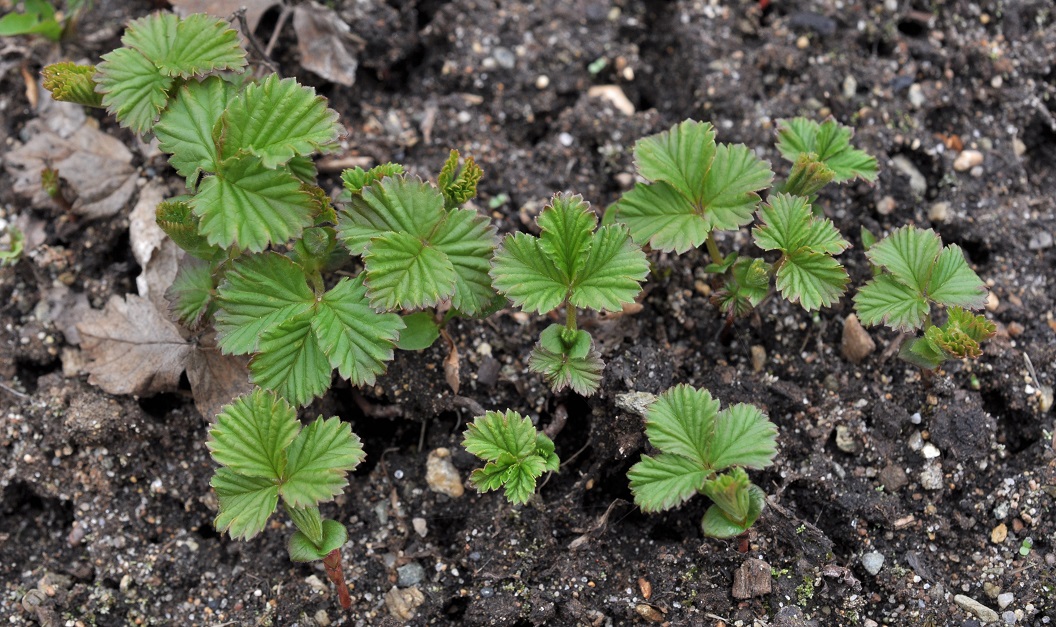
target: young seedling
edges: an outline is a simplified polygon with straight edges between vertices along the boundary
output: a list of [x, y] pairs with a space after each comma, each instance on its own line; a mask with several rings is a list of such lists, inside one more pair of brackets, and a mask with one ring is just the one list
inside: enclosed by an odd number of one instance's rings
[[211, 481], [219, 500], [219, 511], [214, 526], [233, 537], [248, 540], [264, 530], [281, 497], [283, 507], [296, 528], [287, 545], [291, 560], [301, 562], [322, 560], [330, 578], [337, 588], [342, 607], [349, 609], [351, 602], [343, 577], [340, 549], [347, 539], [347, 530], [339, 522], [321, 517], [319, 504], [333, 500], [348, 485], [347, 476], [365, 457], [358, 437], [339, 418], [317, 419], [302, 429], [293, 407], [276, 394], [258, 389], [223, 408], [209, 434], [207, 445], [215, 461], [220, 464]]
[[[834, 257], [849, 246], [829, 220], [823, 219], [812, 205], [812, 197], [829, 182], [842, 182], [858, 177], [871, 181], [876, 178], [876, 160], [850, 146], [851, 131], [830, 120], [822, 124], [800, 118], [779, 123], [778, 150], [794, 164], [788, 179], [776, 187], [770, 201], [760, 209], [760, 192], [769, 189], [774, 178], [768, 162], [758, 158], [744, 145], [716, 144], [714, 127], [707, 123], [687, 120], [664, 132], [636, 141], [634, 152], [638, 173], [650, 182], [637, 184], [611, 208], [612, 219], [627, 224], [635, 241], [663, 251], [681, 253], [704, 244], [712, 261], [704, 270], [725, 276], [725, 286], [715, 293], [714, 300], [730, 319], [754, 309], [769, 292], [772, 277], [776, 277], [778, 291], [786, 298], [810, 311], [832, 304], [845, 291], [848, 275]], [[782, 257], [771, 263], [733, 253], [723, 256], [715, 238], [715, 231], [736, 230], [751, 223], [757, 211], [763, 225], [755, 229], [755, 242], [765, 250], [779, 250]]]
[[[859, 290], [854, 299], [858, 318], [866, 325], [884, 324], [892, 328], [906, 332], [923, 330], [923, 336], [904, 343], [900, 350], [900, 358], [927, 370], [933, 370], [949, 359], [978, 357], [981, 353], [980, 343], [995, 334], [996, 326], [981, 315], [974, 315], [965, 310], [985, 307], [988, 292], [984, 283], [968, 265], [960, 248], [953, 244], [943, 247], [940, 237], [933, 231], [906, 225], [868, 248], [865, 254], [879, 273]], [[948, 308], [947, 321], [939, 327], [932, 323], [931, 303]]]
[[59, 41], [69, 26], [75, 22], [78, 16], [91, 2], [84, 0], [67, 0], [65, 3], [66, 11], [58, 11], [54, 4], [46, 0], [23, 0], [21, 11], [12, 11], [0, 18], [0, 36], [33, 35], [39, 35], [51, 41]]
[[622, 225], [603, 226], [595, 231], [598, 220], [586, 201], [579, 195], [557, 194], [536, 220], [542, 232], [539, 237], [518, 233], [507, 236], [495, 255], [491, 272], [495, 288], [523, 310], [544, 315], [565, 306], [565, 325], [554, 324], [544, 330], [529, 360], [529, 369], [543, 374], [555, 392], [568, 388], [582, 395], [594, 394], [600, 383], [603, 364], [588, 332], [577, 327], [576, 307], [602, 311], [620, 311], [623, 304], [631, 303], [639, 292], [649, 269], [645, 256]]
[[661, 394], [649, 408], [646, 418], [646, 434], [651, 444], [661, 452], [654, 457], [646, 455], [630, 469], [628, 476], [636, 504], [645, 512], [663, 511], [679, 506], [697, 493], [705, 494], [713, 502], [700, 522], [704, 535], [720, 538], [737, 536], [747, 531], [760, 515], [765, 505], [765, 493], [749, 481], [745, 468], [760, 469], [769, 466], [776, 454], [776, 426], [757, 408], [748, 404], [738, 404], [719, 411], [720, 404], [709, 392], [686, 385], [679, 385]]
[[504, 487], [507, 500], [517, 504], [525, 504], [535, 492], [537, 478], [546, 472], [557, 472], [560, 462], [551, 439], [536, 429], [530, 419], [510, 410], [504, 413], [489, 411], [482, 416], [476, 417], [466, 430], [463, 445], [467, 451], [487, 462], [484, 468], [474, 470], [470, 476], [470, 481], [481, 493]]

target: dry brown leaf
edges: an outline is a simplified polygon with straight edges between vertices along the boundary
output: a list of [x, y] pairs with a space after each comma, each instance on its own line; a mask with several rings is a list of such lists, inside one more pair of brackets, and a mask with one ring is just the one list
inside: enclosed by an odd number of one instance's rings
[[136, 205], [129, 216], [130, 245], [135, 259], [143, 270], [136, 280], [137, 290], [140, 296], [148, 297], [160, 312], [168, 312], [171, 307], [164, 295], [175, 278], [183, 253], [157, 224], [155, 217], [155, 209], [165, 198], [167, 194], [164, 185], [151, 181], [141, 188]]
[[224, 405], [241, 395], [250, 393], [253, 388], [249, 378], [248, 360], [245, 356], [223, 355], [218, 349], [199, 346], [190, 358], [187, 368], [187, 374], [191, 386], [196, 407], [201, 414], [208, 419], [212, 419]]
[[306, 69], [328, 80], [346, 86], [351, 86], [355, 83], [358, 60], [355, 54], [359, 49], [360, 45], [357, 38], [351, 34], [350, 27], [333, 10], [313, 2], [297, 5], [294, 11], [293, 25], [297, 36], [300, 55], [300, 64]]
[[86, 360], [90, 383], [111, 394], [129, 394], [147, 396], [157, 393], [174, 391], [194, 349], [182, 336], [177, 327], [158, 311], [150, 300], [130, 294], [124, 297], [112, 296], [103, 311], [91, 310], [77, 326]]
[[205, 13], [227, 19], [238, 9], [242, 6], [246, 6], [246, 17], [247, 25], [251, 31], [255, 30], [263, 14], [278, 2], [277, 0], [170, 0], [170, 3], [177, 14], [184, 16], [194, 13]]
[[460, 357], [456, 346], [452, 342], [448, 356], [444, 359], [443, 366], [445, 380], [451, 388], [455, 395], [459, 394], [460, 384]]

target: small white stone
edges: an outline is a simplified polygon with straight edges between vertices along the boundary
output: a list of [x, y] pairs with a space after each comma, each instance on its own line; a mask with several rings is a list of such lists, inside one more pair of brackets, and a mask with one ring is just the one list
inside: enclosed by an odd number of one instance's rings
[[415, 531], [419, 536], [423, 538], [427, 536], [428, 530], [427, 523], [425, 519], [420, 517], [416, 517], [412, 519], [412, 525]]
[[937, 202], [932, 204], [929, 210], [928, 216], [930, 221], [937, 222], [945, 222], [948, 216], [948, 211], [949, 205], [945, 202]]
[[939, 457], [941, 454], [940, 450], [934, 445], [929, 442], [924, 445], [921, 450], [922, 455], [926, 459], [933, 459]]
[[635, 107], [627, 97], [621, 88], [616, 85], [596, 85], [589, 88], [587, 93], [588, 97], [596, 97], [608, 101], [614, 108], [628, 116], [635, 114]]
[[862, 565], [868, 573], [875, 576], [879, 573], [885, 561], [885, 557], [882, 553], [874, 551], [863, 555], [861, 559]]
[[1003, 610], [1011, 604], [1014, 600], [1014, 594], [1009, 592], [1005, 592], [1007, 593], [1002, 593], [997, 596], [997, 601], [999, 608]]
[[980, 151], [968, 149], [961, 152], [955, 160], [953, 166], [956, 171], [961, 172], [967, 171], [982, 164], [984, 160], [984, 156]]
[[464, 493], [464, 488], [461, 477], [450, 459], [451, 455], [449, 450], [445, 448], [439, 448], [429, 453], [426, 464], [426, 482], [431, 490], [455, 498], [461, 497]]
[[566, 147], [571, 146], [574, 142], [574, 137], [570, 134], [566, 132], [559, 133], [558, 139], [561, 144]]
[[546, 75], [538, 75], [535, 80], [535, 87], [540, 90], [543, 90], [549, 87], [550, 83], [550, 78]]

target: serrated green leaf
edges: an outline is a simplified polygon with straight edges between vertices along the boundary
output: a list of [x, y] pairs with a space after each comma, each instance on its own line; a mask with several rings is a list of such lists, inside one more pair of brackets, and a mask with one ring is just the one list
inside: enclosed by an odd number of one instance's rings
[[248, 395], [240, 397], [223, 408], [216, 418], [216, 423], [209, 433], [207, 447], [215, 461], [241, 475], [262, 478], [277, 482], [284, 476], [287, 463], [286, 447], [294, 440], [300, 428], [294, 409], [284, 400], [269, 392], [258, 389]]
[[601, 228], [593, 235], [588, 253], [581, 269], [575, 276], [572, 285], [570, 300], [575, 306], [601, 311], [620, 311], [623, 304], [632, 303], [641, 290], [641, 285], [649, 271], [648, 261], [642, 249], [632, 241], [626, 227], [618, 225]]
[[815, 153], [800, 153], [794, 162], [788, 178], [780, 188], [782, 192], [805, 197], [812, 197], [835, 178], [835, 172], [817, 158]]
[[332, 370], [329, 361], [312, 329], [312, 315], [305, 313], [264, 330], [261, 336], [257, 353], [251, 358], [249, 366], [252, 381], [259, 386], [274, 391], [297, 406], [303, 406], [326, 391], [330, 387]]
[[308, 286], [302, 269], [285, 256], [270, 252], [239, 258], [226, 274], [218, 289], [217, 299], [219, 308], [215, 316], [218, 345], [226, 353], [245, 354], [257, 351], [262, 333], [288, 319], [299, 316], [310, 309], [314, 300], [314, 295]]
[[748, 488], [749, 499], [748, 503], [749, 507], [748, 514], [744, 520], [738, 521], [732, 520], [718, 505], [713, 505], [706, 511], [701, 524], [703, 533], [707, 536], [717, 538], [729, 538], [738, 536], [747, 531], [760, 516], [765, 505], [765, 492], [753, 485]]
[[754, 259], [746, 257], [736, 258], [730, 272], [725, 279], [724, 287], [713, 295], [712, 300], [725, 313], [737, 316], [744, 316], [751, 312], [769, 293], [770, 283], [770, 267], [761, 259]]
[[225, 248], [236, 246], [254, 252], [262, 251], [271, 244], [281, 244], [300, 234], [304, 228], [312, 225], [315, 205], [311, 196], [301, 189], [301, 184], [290, 172], [283, 170], [268, 170], [255, 156], [246, 155], [226, 160], [216, 175], [203, 179], [199, 192], [190, 201], [193, 210], [201, 218], [200, 229], [210, 243]]
[[487, 461], [497, 461], [504, 452], [516, 460], [535, 453], [537, 431], [531, 420], [512, 410], [504, 412], [488, 411], [482, 416], [478, 416], [467, 427], [462, 444], [469, 453]]
[[345, 193], [349, 195], [344, 201], [348, 201], [353, 194], [359, 194], [364, 189], [376, 181], [386, 177], [394, 177], [404, 174], [404, 167], [397, 163], [390, 163], [380, 164], [368, 170], [364, 170], [359, 165], [352, 169], [346, 169], [342, 172], [341, 176]]
[[236, 32], [224, 21], [201, 13], [189, 15], [182, 19], [171, 13], [156, 13], [131, 22], [122, 39], [123, 44], [138, 51], [153, 62], [165, 76], [186, 78], [204, 75], [214, 71], [229, 70], [237, 71], [246, 66], [245, 51], [241, 46]]
[[733, 468], [728, 472], [722, 473], [705, 482], [701, 491], [733, 521], [743, 521], [749, 513], [749, 489], [751, 483], [746, 472], [740, 468]]
[[[54, 100], [77, 103], [85, 106], [102, 107], [102, 94], [95, 91], [96, 84], [93, 78], [97, 71], [95, 65], [81, 65], [70, 62], [61, 62], [45, 66], [42, 70], [42, 86], [51, 93]], [[4, 21], [8, 16], [0, 18], [0, 22]]]
[[900, 282], [922, 295], [926, 293], [933, 265], [942, 248], [942, 244], [938, 235], [931, 229], [924, 230], [913, 226], [906, 226], [896, 230], [868, 250], [866, 254], [871, 263], [884, 268]]
[[628, 476], [635, 503], [645, 512], [654, 512], [666, 510], [680, 505], [702, 489], [711, 472], [690, 459], [674, 454], [662, 453], [655, 457], [643, 455], [641, 460], [630, 469]]
[[922, 369], [933, 370], [937, 368], [946, 360], [950, 358], [949, 354], [931, 341], [926, 333], [925, 337], [907, 339], [899, 348], [899, 358]]
[[439, 224], [431, 238], [432, 244], [448, 258], [455, 272], [455, 288], [451, 300], [452, 306], [464, 314], [472, 316], [480, 312], [489, 305], [496, 295], [489, 273], [492, 258], [497, 242], [496, 232], [488, 219], [475, 211], [466, 209], [447, 210], [443, 223]]
[[268, 519], [275, 510], [278, 502], [278, 485], [271, 480], [261, 477], [247, 477], [236, 473], [227, 468], [221, 467], [214, 474], [211, 483], [217, 494], [219, 506], [219, 511], [213, 525], [222, 533], [227, 532], [232, 539], [248, 540], [264, 530]]
[[472, 157], [468, 157], [460, 171], [458, 167], [460, 153], [452, 149], [438, 177], [438, 186], [444, 197], [446, 208], [450, 209], [460, 206], [477, 195], [477, 185], [483, 174], [482, 169], [477, 165]]
[[948, 311], [948, 319], [943, 328], [956, 327], [966, 334], [967, 336], [976, 342], [981, 342], [992, 337], [996, 334], [996, 325], [981, 315], [975, 315], [959, 307], [953, 306]]
[[598, 353], [592, 348], [584, 355], [578, 356], [570, 352], [553, 352], [540, 344], [535, 347], [529, 357], [529, 371], [542, 373], [554, 393], [562, 392], [566, 387], [581, 395], [588, 396], [596, 392], [600, 386], [604, 365]]
[[708, 448], [708, 465], [717, 471], [733, 466], [741, 466], [749, 468], [760, 469], [770, 465], [776, 453], [777, 427], [756, 407], [749, 404], [741, 403], [729, 407], [719, 412], [714, 423], [714, 433]]
[[943, 305], [974, 309], [979, 309], [985, 306], [987, 301], [987, 290], [985, 284], [968, 265], [960, 248], [952, 244], [945, 247], [939, 255], [932, 270], [927, 290], [928, 296], [934, 301]]
[[469, 479], [472, 485], [477, 488], [478, 492], [484, 493], [501, 488], [509, 470], [517, 461], [509, 455], [506, 455], [498, 461], [489, 462], [482, 468], [476, 469], [471, 472]]
[[431, 346], [439, 336], [439, 329], [432, 313], [423, 311], [401, 316], [406, 328], [399, 335], [399, 340], [396, 346], [402, 350], [422, 350]]
[[509, 502], [516, 504], [526, 504], [535, 491], [537, 477], [546, 471], [544, 459], [538, 456], [530, 456], [509, 468], [503, 475], [503, 481], [505, 485], [505, 496]]
[[665, 453], [680, 455], [694, 461], [702, 467], [710, 467], [709, 444], [713, 436], [720, 403], [707, 391], [682, 384], [668, 390], [659, 396], [649, 408], [646, 418], [646, 434], [653, 446]]
[[541, 231], [539, 246], [561, 273], [565, 283], [569, 284], [578, 276], [586, 261], [586, 255], [592, 244], [594, 230], [597, 224], [597, 219], [590, 207], [579, 195], [557, 194], [552, 199], [550, 205], [536, 218]]
[[813, 214], [807, 198], [785, 194], [777, 194], [761, 207], [759, 214], [762, 224], [753, 230], [754, 242], [764, 250], [779, 250], [790, 254], [804, 248], [812, 252], [833, 255], [839, 254], [851, 245], [840, 234], [830, 220], [816, 218]]
[[[285, 164], [290, 173], [294, 175], [298, 180], [307, 185], [315, 185], [318, 177], [318, 170], [314, 162], [310, 156], [294, 156]], [[323, 192], [323, 196], [329, 204], [330, 197]], [[330, 221], [336, 223], [336, 213]], [[330, 211], [334, 211], [331, 206]]]
[[317, 546], [322, 543], [323, 537], [323, 520], [319, 509], [316, 505], [311, 505], [303, 507], [294, 507], [284, 502], [283, 508], [290, 517], [298, 531], [304, 535], [313, 544]]
[[366, 271], [367, 292], [373, 307], [384, 310], [431, 307], [453, 294], [455, 288], [456, 274], [453, 265], [446, 255], [435, 247], [408, 233], [390, 232], [372, 240], [364, 259]]
[[336, 417], [324, 419], [320, 416], [301, 431], [287, 449], [288, 458], [285, 480], [279, 490], [284, 502], [293, 507], [305, 507], [332, 500], [348, 483], [346, 475], [362, 462], [365, 456], [359, 439], [351, 430], [350, 426]]
[[653, 249], [680, 254], [704, 243], [713, 226], [709, 213], [697, 214], [691, 201], [665, 182], [648, 185], [638, 183], [621, 197], [612, 208], [617, 220], [627, 225], [634, 240], [641, 245], [649, 244]]
[[153, 63], [137, 51], [129, 48], [119, 48], [102, 56], [103, 61], [97, 66], [96, 88], [103, 96], [101, 102], [122, 126], [129, 128], [137, 134], [144, 135], [150, 131], [168, 99], [167, 93], [173, 84], [173, 79], [162, 74]]
[[321, 299], [311, 323], [319, 342], [331, 365], [338, 370], [341, 376], [356, 385], [372, 385], [377, 375], [385, 371], [386, 365], [393, 357], [393, 346], [405, 325], [398, 315], [391, 313], [377, 313], [369, 306], [362, 274], [354, 279], [344, 278]]
[[634, 148], [635, 163], [641, 175], [650, 180], [666, 182], [692, 202], [699, 205], [701, 201], [706, 179], [716, 153], [715, 132], [710, 123], [686, 120], [666, 131], [636, 141]]
[[829, 255], [811, 252], [805, 248], [784, 257], [776, 275], [776, 285], [781, 294], [792, 303], [799, 302], [805, 310], [812, 311], [833, 305], [845, 291], [849, 278], [842, 265]]
[[291, 561], [298, 562], [307, 562], [325, 559], [333, 550], [341, 548], [347, 541], [347, 531], [341, 523], [326, 518], [322, 523], [323, 538], [319, 545], [314, 544], [310, 538], [300, 531], [294, 532], [288, 541], [287, 548]]
[[703, 211], [710, 214], [713, 228], [723, 230], [733, 230], [750, 223], [760, 200], [758, 191], [769, 187], [774, 177], [768, 162], [760, 159], [746, 146], [719, 144], [716, 149], [715, 157], [705, 179], [705, 183], [701, 197]]
[[180, 263], [172, 284], [164, 295], [171, 304], [173, 311], [180, 322], [192, 330], [198, 329], [209, 316], [214, 303], [213, 298], [214, 289], [212, 264], [189, 256]]
[[404, 233], [423, 240], [429, 238], [437, 224], [444, 218], [444, 199], [438, 190], [419, 180], [409, 180], [402, 177], [385, 177], [352, 196], [347, 207], [340, 212], [338, 218], [338, 234], [353, 255], [363, 255], [372, 239], [390, 232]]
[[188, 201], [190, 197], [182, 196], [169, 199], [158, 204], [155, 210], [155, 220], [159, 227], [182, 249], [196, 258], [209, 261], [215, 259], [222, 253], [221, 249], [208, 243], [205, 237], [200, 234], [198, 230], [200, 220], [193, 212]]
[[326, 99], [316, 94], [313, 88], [300, 85], [294, 78], [281, 79], [272, 73], [261, 83], [251, 84], [230, 103], [222, 118], [222, 129], [219, 141], [222, 158], [227, 159], [243, 152], [258, 156], [265, 168], [274, 168], [287, 162], [295, 156], [309, 155], [315, 152], [332, 150], [336, 141], [344, 134], [336, 112], [326, 106]]
[[555, 309], [563, 303], [568, 292], [568, 287], [560, 271], [545, 254], [539, 243], [538, 239], [523, 233], [514, 233], [506, 237], [496, 252], [492, 264], [491, 275], [494, 287], [501, 293], [505, 294], [515, 305], [528, 312], [546, 313]]
[[875, 181], [877, 173], [877, 160], [864, 152], [853, 148], [850, 144], [853, 131], [831, 119], [821, 124], [801, 117], [790, 120], [780, 120], [778, 128], [778, 149], [784, 158], [794, 163], [801, 153], [813, 153], [835, 173], [835, 181], [840, 182], [859, 177], [870, 182]]
[[530, 420], [511, 410], [504, 412], [487, 411], [483, 416], [476, 417], [466, 430], [463, 445], [471, 454], [488, 461], [484, 468], [475, 470], [470, 476], [471, 483], [482, 493], [504, 486], [507, 499], [514, 503], [525, 503], [535, 491], [536, 478], [549, 470], [557, 470], [559, 462], [554, 452], [553, 442], [535, 429]]
[[217, 148], [212, 135], [213, 130], [235, 92], [234, 85], [218, 77], [210, 77], [202, 81], [190, 81], [181, 87], [154, 127], [154, 131], [159, 141], [159, 147], [170, 155], [169, 162], [188, 182], [189, 187], [194, 187], [201, 172], [216, 172], [218, 168]]
[[922, 325], [929, 312], [928, 302], [914, 289], [899, 282], [890, 274], [881, 274], [859, 289], [854, 299], [857, 314], [863, 325], [885, 324], [893, 328], [907, 331], [918, 328]]

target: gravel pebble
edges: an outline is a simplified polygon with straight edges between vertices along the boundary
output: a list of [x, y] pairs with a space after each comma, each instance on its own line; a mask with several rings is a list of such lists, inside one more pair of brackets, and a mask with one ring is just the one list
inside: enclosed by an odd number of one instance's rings
[[841, 354], [852, 363], [858, 364], [876, 349], [876, 344], [868, 332], [861, 324], [855, 314], [850, 314], [845, 319], [841, 341]]
[[1000, 593], [997, 598], [997, 603], [1000, 609], [1004, 609], [1010, 605], [1014, 600], [1014, 593]]
[[972, 613], [985, 622], [995, 622], [999, 620], [997, 612], [969, 597], [965, 595], [955, 595], [954, 602], [964, 610]]
[[430, 452], [426, 464], [426, 482], [431, 490], [455, 498], [461, 497], [464, 493], [464, 488], [461, 477], [450, 459], [450, 451], [445, 448], [439, 448]]
[[1032, 236], [1028, 243], [1028, 248], [1032, 250], [1043, 250], [1053, 246], [1053, 235], [1047, 231], [1037, 231]]
[[961, 172], [967, 171], [982, 164], [984, 159], [983, 155], [979, 150], [962, 150], [955, 160], [953, 166], [956, 171]]
[[924, 468], [920, 473], [919, 480], [922, 488], [926, 490], [939, 490], [944, 487], [942, 469], [937, 463], [931, 463]]
[[869, 574], [874, 576], [879, 573], [885, 561], [885, 557], [882, 553], [874, 551], [863, 555], [861, 559], [862, 565]]
[[424, 579], [425, 573], [424, 567], [416, 561], [413, 561], [397, 568], [397, 586], [405, 588], [410, 587], [419, 583]]

